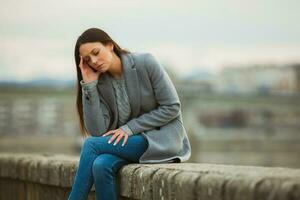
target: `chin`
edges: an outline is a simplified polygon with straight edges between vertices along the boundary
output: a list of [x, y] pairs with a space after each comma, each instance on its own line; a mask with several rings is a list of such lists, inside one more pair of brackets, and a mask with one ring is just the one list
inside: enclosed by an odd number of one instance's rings
[[109, 70], [106, 68], [102, 68], [104, 69], [97, 70], [103, 73], [107, 72]]

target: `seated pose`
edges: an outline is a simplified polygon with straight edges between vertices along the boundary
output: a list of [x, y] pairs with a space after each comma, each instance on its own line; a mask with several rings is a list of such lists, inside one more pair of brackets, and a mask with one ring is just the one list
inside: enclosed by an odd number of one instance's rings
[[122, 48], [105, 32], [97, 28], [89, 28], [78, 37], [75, 47], [75, 58], [78, 83], [77, 90], [77, 106], [82, 136], [86, 137], [81, 149], [80, 158], [73, 185], [68, 200], [86, 200], [93, 183], [95, 187], [96, 199], [101, 200], [118, 200], [119, 192], [116, 183], [116, 174], [121, 167], [130, 163], [160, 163], [183, 162], [189, 159], [191, 155], [191, 146], [182, 120], [181, 105], [177, 92], [170, 78], [164, 69], [151, 53], [132, 53]]

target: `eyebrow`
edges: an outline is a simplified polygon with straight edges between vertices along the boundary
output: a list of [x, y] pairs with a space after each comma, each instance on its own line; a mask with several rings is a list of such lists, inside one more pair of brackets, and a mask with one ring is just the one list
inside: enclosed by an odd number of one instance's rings
[[[96, 47], [89, 52], [92, 53], [96, 48]], [[83, 59], [84, 59], [88, 56], [84, 56]]]

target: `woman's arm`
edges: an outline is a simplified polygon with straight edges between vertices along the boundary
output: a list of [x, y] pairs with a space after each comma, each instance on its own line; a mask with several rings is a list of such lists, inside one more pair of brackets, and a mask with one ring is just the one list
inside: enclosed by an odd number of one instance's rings
[[164, 69], [151, 53], [147, 53], [145, 57], [145, 61], [146, 69], [150, 78], [154, 92], [157, 103], [158, 102], [159, 106], [155, 109], [147, 113], [143, 114], [137, 118], [132, 119], [125, 124], [131, 129], [133, 134], [136, 134], [149, 130], [165, 125], [180, 114], [181, 104], [176, 90], [172, 82], [167, 73]]
[[83, 113], [83, 117], [85, 126], [89, 134], [95, 136], [101, 135], [106, 132], [108, 131], [109, 124], [110, 120], [110, 116], [109, 111], [106, 105], [100, 100], [98, 91], [97, 90], [97, 86], [98, 80], [94, 80], [94, 81], [86, 83], [82, 81], [80, 81], [80, 83], [82, 87], [82, 91]]

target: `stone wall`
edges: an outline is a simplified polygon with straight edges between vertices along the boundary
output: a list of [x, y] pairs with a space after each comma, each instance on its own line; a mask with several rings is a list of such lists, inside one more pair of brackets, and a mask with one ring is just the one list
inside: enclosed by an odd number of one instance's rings
[[[120, 199], [167, 200], [188, 200], [192, 199], [211, 200], [219, 200], [223, 199], [232, 200], [246, 200], [251, 199], [255, 200], [264, 199], [293, 200], [300, 199], [300, 170], [288, 168], [276, 168], [232, 165], [185, 163], [177, 163], [175, 164], [130, 164], [121, 168], [117, 177], [117, 182], [120, 189]], [[0, 153], [0, 199], [19, 200], [26, 199], [30, 200], [67, 199], [69, 193], [73, 182], [79, 157], [74, 157], [62, 155], [38, 154], [22, 154]], [[89, 199], [95, 199], [94, 185], [89, 195]]]

